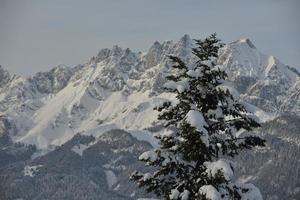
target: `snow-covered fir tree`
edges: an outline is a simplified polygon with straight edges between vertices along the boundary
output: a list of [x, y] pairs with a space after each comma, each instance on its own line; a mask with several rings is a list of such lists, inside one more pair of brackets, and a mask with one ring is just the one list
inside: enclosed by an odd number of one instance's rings
[[264, 140], [254, 135], [240, 136], [243, 131], [251, 132], [253, 128], [260, 126], [251, 113], [247, 112], [243, 104], [234, 98], [226, 86], [226, 74], [222, 66], [217, 65], [218, 50], [223, 46], [215, 33], [203, 40], [195, 40], [196, 47], [192, 49], [197, 59], [193, 66], [188, 66], [178, 57], [170, 56], [175, 73], [167, 77], [168, 81], [164, 86], [169, 92], [176, 93], [177, 103], [167, 102], [156, 108], [160, 112], [158, 119], [165, 127], [165, 131], [155, 137], [161, 142], [159, 148], [144, 153], [138, 158], [150, 167], [149, 173], [134, 172], [131, 177], [140, 187], [144, 187], [147, 192], [152, 192], [165, 199], [180, 200], [230, 200], [234, 199], [251, 200], [262, 200], [261, 194], [253, 184], [238, 183], [233, 181], [233, 163], [228, 159], [236, 156], [242, 149], [250, 149], [255, 146], [264, 146]]

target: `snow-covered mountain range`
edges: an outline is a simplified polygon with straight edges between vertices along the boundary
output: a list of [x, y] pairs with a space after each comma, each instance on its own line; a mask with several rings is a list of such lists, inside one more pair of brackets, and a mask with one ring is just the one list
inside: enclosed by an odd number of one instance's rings
[[[170, 71], [167, 55], [174, 55], [179, 56], [190, 63], [194, 60], [191, 51], [193, 40], [186, 34], [178, 42], [168, 41], [161, 43], [155, 42], [147, 52], [137, 53], [115, 46], [111, 49], [103, 49], [87, 63], [71, 68], [64, 66], [58, 66], [47, 72], [40, 72], [29, 78], [25, 78], [12, 75], [0, 67], [0, 108], [2, 123], [7, 125], [1, 128], [9, 131], [14, 140], [37, 145], [38, 148], [49, 148], [53, 146], [62, 144], [79, 132], [83, 132], [95, 134], [111, 128], [118, 128], [135, 131], [147, 130], [155, 128], [156, 113], [153, 108], [165, 100], [173, 97], [162, 91], [162, 86], [165, 80], [164, 78]], [[300, 115], [300, 77], [296, 70], [283, 64], [276, 58], [262, 54], [254, 46], [249, 39], [241, 39], [225, 46], [220, 53], [219, 64], [225, 66], [229, 76], [234, 94], [249, 103], [254, 112], [264, 121], [287, 111]]]
[[[12, 75], [0, 66], [0, 137], [10, 137], [12, 141], [35, 145], [42, 154], [29, 154], [34, 160], [28, 162], [37, 166], [49, 165], [45, 160], [55, 157], [55, 153], [43, 155], [51, 150], [64, 151], [63, 155], [69, 155], [70, 148], [64, 149], [79, 135], [92, 135], [96, 138], [102, 137], [108, 130], [119, 129], [127, 131], [136, 139], [147, 141], [153, 146], [157, 144], [153, 137], [153, 133], [160, 131], [161, 127], [157, 125], [157, 112], [152, 109], [166, 100], [175, 99], [172, 95], [163, 91], [162, 86], [165, 82], [165, 77], [172, 72], [168, 58], [169, 55], [176, 55], [192, 65], [194, 58], [191, 51], [194, 42], [187, 34], [178, 41], [155, 42], [146, 52], [135, 52], [115, 46], [111, 49], [103, 49], [86, 63], [71, 67], [60, 65], [47, 72], [40, 72], [29, 78]], [[300, 114], [300, 74], [297, 70], [282, 63], [275, 57], [263, 54], [255, 47], [249, 39], [241, 39], [224, 46], [220, 52], [218, 64], [223, 66], [228, 74], [228, 80], [227, 86], [235, 96], [241, 100], [259, 119], [263, 123], [263, 127], [259, 132], [262, 136], [270, 137], [272, 142], [267, 145], [274, 154], [258, 150], [254, 153], [260, 160], [261, 166], [252, 166], [249, 170], [247, 158], [253, 154], [239, 158], [245, 162], [241, 167], [244, 171], [243, 179], [256, 181], [259, 186], [273, 162], [279, 162], [275, 155], [288, 155], [277, 147], [279, 143], [295, 154], [294, 159], [298, 159], [300, 157], [296, 150], [300, 144], [300, 128], [282, 129], [283, 124], [297, 126]], [[87, 149], [95, 148], [96, 142], [89, 146], [79, 142], [73, 151], [81, 156], [75, 159], [81, 159]], [[300, 195], [300, 183], [297, 178], [291, 187], [291, 194]], [[123, 181], [128, 173], [123, 173], [119, 176], [114, 175], [114, 184], [110, 183], [110, 187], [118, 185], [118, 181]], [[267, 154], [275, 159], [264, 165], [262, 158]], [[267, 188], [267, 192], [261, 191], [266, 196], [278, 187], [274, 185]], [[255, 167], [262, 172], [260, 176], [253, 176], [253, 171]], [[113, 191], [123, 193], [125, 185]], [[113, 173], [103, 167], [103, 173]], [[281, 142], [273, 143], [274, 138], [282, 140]], [[294, 160], [293, 165], [297, 166], [300, 160]], [[120, 143], [119, 149], [125, 149], [124, 144]], [[32, 145], [26, 152], [27, 157], [28, 152], [32, 152]], [[2, 150], [7, 149], [7, 141]], [[275, 184], [287, 184], [283, 181]], [[295, 171], [300, 177], [300, 170]], [[18, 159], [9, 157], [8, 160]], [[270, 200], [277, 197], [270, 196]], [[108, 149], [110, 144], [105, 144]], [[45, 156], [35, 158], [39, 155]], [[21, 163], [23, 168], [25, 163]], [[126, 164], [127, 168], [132, 168]]]

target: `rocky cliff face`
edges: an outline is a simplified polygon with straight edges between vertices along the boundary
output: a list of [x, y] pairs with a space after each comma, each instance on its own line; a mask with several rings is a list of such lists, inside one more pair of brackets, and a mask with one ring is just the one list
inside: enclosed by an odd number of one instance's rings
[[56, 93], [65, 87], [72, 76], [75, 70], [76, 69], [71, 68], [61, 65], [60, 65], [47, 72], [39, 72], [36, 74], [31, 78], [29, 78], [29, 80], [34, 86], [35, 84], [37, 89], [41, 94], [45, 93], [47, 94], [52, 93]]

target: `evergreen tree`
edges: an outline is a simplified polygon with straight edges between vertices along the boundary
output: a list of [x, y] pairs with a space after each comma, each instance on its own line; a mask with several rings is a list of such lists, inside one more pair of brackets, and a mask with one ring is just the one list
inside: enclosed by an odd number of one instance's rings
[[155, 137], [160, 141], [160, 148], [142, 154], [139, 159], [146, 162], [148, 166], [153, 166], [149, 173], [134, 172], [130, 178], [136, 182], [148, 192], [153, 192], [158, 196], [167, 199], [179, 199], [183, 200], [192, 199], [202, 200], [237, 199], [258, 200], [262, 198], [258, 189], [251, 184], [241, 184], [232, 182], [233, 166], [228, 158], [233, 157], [244, 149], [250, 149], [255, 146], [264, 146], [264, 139], [251, 135], [240, 137], [239, 133], [244, 130], [249, 132], [253, 129], [260, 126], [242, 104], [235, 100], [226, 86], [226, 74], [222, 66], [217, 65], [218, 51], [222, 46], [215, 33], [203, 40], [195, 40], [197, 46], [192, 50], [197, 59], [193, 66], [188, 66], [178, 57], [170, 56], [175, 73], [167, 77], [168, 81], [164, 86], [168, 91], [176, 94], [177, 103], [166, 102], [155, 109], [160, 112], [158, 118], [165, 127], [165, 131]]

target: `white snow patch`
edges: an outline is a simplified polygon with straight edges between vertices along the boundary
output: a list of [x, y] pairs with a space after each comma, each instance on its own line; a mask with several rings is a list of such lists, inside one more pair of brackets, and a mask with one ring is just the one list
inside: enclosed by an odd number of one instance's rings
[[38, 172], [38, 168], [42, 167], [44, 165], [29, 166], [27, 164], [24, 168], [23, 172], [25, 177], [26, 176], [34, 177], [34, 173]]
[[164, 83], [163, 87], [169, 89], [177, 89], [177, 85], [176, 82], [172, 81], [167, 81], [169, 82]]
[[259, 108], [253, 105], [246, 102], [243, 102], [243, 104], [245, 107], [247, 111], [252, 113], [256, 116], [258, 121], [263, 123], [274, 119], [279, 115], [275, 113], [270, 113], [266, 112]]
[[203, 134], [200, 136], [204, 144], [207, 146], [209, 145], [208, 133], [204, 126], [208, 126], [202, 114], [198, 111], [194, 110], [190, 110], [187, 114], [186, 116], [186, 120], [191, 126], [197, 128], [195, 129]]
[[181, 85], [179, 85], [177, 86], [177, 90], [179, 93], [183, 93], [185, 91], [185, 87]]
[[180, 194], [181, 200], [188, 200], [189, 198], [190, 191], [186, 190], [184, 190], [183, 193]]
[[87, 149], [89, 146], [90, 145], [78, 144], [80, 145], [75, 145], [72, 149], [72, 151], [76, 153], [81, 156], [83, 155], [83, 151]]
[[139, 160], [146, 160], [144, 161], [150, 160], [148, 161], [153, 162], [157, 159], [157, 155], [156, 152], [155, 152], [151, 150], [152, 151], [147, 151], [143, 153], [139, 156]]
[[172, 189], [171, 191], [171, 195], [170, 193], [169, 197], [171, 200], [174, 199], [174, 200], [178, 199], [178, 198], [180, 194], [180, 192], [176, 189]]
[[212, 175], [213, 177], [220, 169], [223, 172], [225, 179], [229, 181], [232, 177], [233, 175], [233, 171], [231, 165], [227, 162], [230, 162], [223, 159], [220, 159], [220, 160], [213, 162], [205, 162], [204, 165], [205, 165], [207, 169], [206, 170], [207, 173]]
[[237, 182], [240, 183], [246, 183], [254, 179], [256, 177], [250, 176], [242, 176], [238, 178]]
[[138, 140], [140, 141], [144, 141], [149, 142], [152, 146], [153, 147], [155, 148], [159, 146], [159, 141], [155, 138], [153, 133], [149, 131], [145, 130], [125, 130], [127, 131], [134, 137]]
[[207, 133], [207, 131], [204, 127], [204, 126], [208, 126], [202, 114], [198, 111], [194, 110], [190, 110], [187, 114], [186, 116], [186, 120], [189, 124], [197, 129], [197, 131], [205, 133]]
[[114, 172], [110, 170], [105, 170], [106, 178], [109, 189], [111, 189], [113, 185], [117, 182], [117, 178]]
[[176, 90], [180, 93], [181, 93], [189, 89], [189, 79], [186, 78], [177, 82], [173, 81], [169, 81], [164, 84], [163, 87], [169, 89]]
[[214, 200], [221, 200], [221, 196], [219, 192], [211, 185], [206, 185], [202, 186], [199, 190], [199, 193], [205, 195], [207, 199]]
[[190, 70], [186, 72], [187, 75], [191, 77], [197, 78], [201, 76], [202, 74], [201, 70], [202, 69], [198, 68], [194, 70]]
[[248, 189], [248, 191], [247, 192], [242, 194], [241, 196], [242, 196], [241, 200], [263, 200], [263, 198], [258, 188], [256, 187], [252, 184], [248, 183], [249, 184], [243, 184], [242, 187], [246, 189]]

